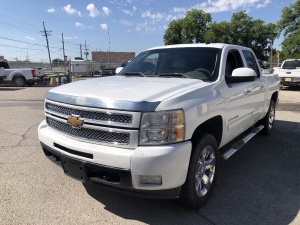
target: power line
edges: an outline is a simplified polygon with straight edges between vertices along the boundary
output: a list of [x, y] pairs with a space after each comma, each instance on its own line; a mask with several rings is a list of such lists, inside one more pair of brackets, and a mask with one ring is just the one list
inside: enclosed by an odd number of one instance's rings
[[35, 44], [31, 43], [18, 40], [15, 40], [10, 38], [0, 37], [2, 39], [13, 41], [21, 43], [30, 44], [30, 45], [39, 46], [46, 47], [43, 45]]

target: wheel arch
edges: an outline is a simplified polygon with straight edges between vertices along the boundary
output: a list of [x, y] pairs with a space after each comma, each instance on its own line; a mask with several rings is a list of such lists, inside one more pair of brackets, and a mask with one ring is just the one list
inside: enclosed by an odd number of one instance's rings
[[273, 93], [271, 97], [271, 100], [274, 100], [276, 107], [278, 103], [279, 94], [277, 90], [276, 92]]
[[12, 78], [13, 81], [16, 77], [21, 77], [25, 79], [23, 80], [26, 80], [25, 76], [22, 74], [14, 74]]
[[197, 142], [198, 138], [200, 133], [208, 133], [214, 136], [219, 146], [220, 144], [222, 139], [223, 129], [223, 121], [222, 116], [219, 115], [209, 119], [198, 126], [195, 130], [193, 134], [191, 139], [193, 144]]

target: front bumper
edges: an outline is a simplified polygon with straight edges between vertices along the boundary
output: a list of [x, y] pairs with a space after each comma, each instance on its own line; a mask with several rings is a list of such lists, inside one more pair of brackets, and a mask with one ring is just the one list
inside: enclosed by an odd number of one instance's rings
[[[166, 199], [179, 197], [181, 187], [185, 181], [187, 173], [191, 151], [191, 142], [187, 141], [182, 143], [162, 146], [145, 146], [134, 149], [125, 149], [80, 141], [64, 135], [48, 127], [43, 120], [38, 129], [39, 140], [46, 156], [61, 166], [63, 164], [64, 172], [74, 178], [83, 182], [95, 182], [119, 191], [142, 197], [157, 198], [164, 198]], [[140, 175], [160, 175], [162, 178], [162, 184], [143, 184], [140, 180]]]

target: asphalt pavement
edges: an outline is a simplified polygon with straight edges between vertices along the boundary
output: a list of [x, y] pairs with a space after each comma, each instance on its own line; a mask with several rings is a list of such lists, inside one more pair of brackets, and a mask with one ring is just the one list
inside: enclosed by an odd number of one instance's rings
[[48, 160], [42, 152], [37, 135], [37, 126], [44, 118], [43, 104], [45, 93], [54, 86], [37, 86], [21, 88], [0, 85], [0, 214], [0, 224], [126, 224], [168, 224], [241, 225], [265, 224], [280, 225], [290, 224], [295, 225], [300, 225], [300, 88], [284, 89], [280, 91], [280, 101], [276, 113], [276, 120], [273, 132], [270, 136], [264, 136], [258, 135], [249, 142], [226, 162], [222, 162], [216, 188], [210, 201], [202, 208], [198, 210], [190, 210], [183, 207], [175, 200], [156, 200], [133, 197], [110, 191], [98, 185], [91, 183], [83, 184], [65, 175], [60, 167]]

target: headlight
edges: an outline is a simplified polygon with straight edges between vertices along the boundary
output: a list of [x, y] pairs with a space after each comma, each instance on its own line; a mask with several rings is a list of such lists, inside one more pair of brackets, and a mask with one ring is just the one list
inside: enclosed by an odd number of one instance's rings
[[184, 115], [183, 110], [177, 110], [173, 111], [165, 111], [159, 112], [143, 113], [141, 122], [141, 126], [139, 142], [140, 145], [156, 145], [163, 144], [180, 142], [184, 140], [185, 130], [185, 126]]

